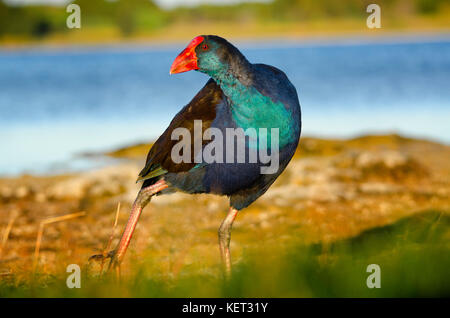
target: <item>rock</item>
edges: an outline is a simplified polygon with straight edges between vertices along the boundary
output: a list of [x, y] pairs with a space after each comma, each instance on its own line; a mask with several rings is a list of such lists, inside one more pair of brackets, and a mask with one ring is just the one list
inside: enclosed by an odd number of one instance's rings
[[320, 184], [334, 182], [339, 182], [358, 181], [361, 177], [361, 172], [353, 167], [353, 165], [346, 162], [354, 162], [355, 158], [343, 155], [339, 155], [332, 158], [324, 157], [326, 158], [308, 158], [292, 161], [287, 169], [290, 174], [290, 177], [287, 183], [307, 184]]
[[267, 229], [271, 227], [273, 225], [269, 222], [267, 221], [263, 221], [259, 223], [260, 228], [265, 229]]
[[371, 152], [367, 151], [359, 154], [356, 158], [354, 164], [355, 168], [360, 170], [364, 177], [385, 178], [396, 180], [403, 179], [407, 177], [413, 177], [418, 178], [427, 175], [426, 168], [412, 158], [398, 151], [373, 151]]
[[[191, 195], [184, 193], [180, 192], [176, 192], [166, 195], [162, 195], [156, 196], [152, 198], [152, 204], [164, 206], [162, 205], [168, 205], [177, 203], [182, 201], [183, 200], [187, 200], [194, 201], [197, 199]], [[130, 197], [135, 198], [137, 193], [135, 190], [131, 195]]]
[[108, 182], [104, 182], [100, 181], [96, 182], [88, 187], [87, 194], [90, 197], [113, 196], [119, 194], [122, 190], [122, 186], [120, 182], [120, 180], [114, 179], [113, 179]]
[[392, 151], [370, 152], [367, 151], [362, 153], [357, 156], [355, 164], [357, 168], [369, 168], [380, 164], [384, 165], [388, 168], [392, 169], [398, 167], [406, 165], [410, 159], [405, 155], [397, 151]]
[[41, 203], [42, 203], [47, 201], [47, 197], [46, 194], [42, 193], [36, 193], [35, 196], [35, 201]]
[[139, 167], [134, 164], [121, 164], [94, 171], [86, 172], [57, 183], [49, 188], [47, 193], [51, 197], [57, 199], [73, 198], [78, 199], [85, 197], [91, 197], [112, 196], [127, 192], [132, 190], [136, 194], [138, 187], [135, 183], [136, 177], [139, 171]]
[[390, 194], [397, 193], [402, 191], [402, 187], [396, 185], [378, 182], [366, 182], [368, 183], [363, 183], [359, 185], [359, 190], [364, 193], [375, 194]]
[[30, 192], [29, 189], [25, 186], [21, 186], [17, 188], [14, 194], [16, 198], [20, 198], [19, 199], [26, 197]]
[[296, 185], [287, 185], [269, 189], [263, 198], [281, 206], [289, 205], [298, 200], [310, 200], [324, 202], [333, 202], [342, 199], [352, 199], [356, 194], [354, 189], [352, 186], [336, 182], [331, 182], [329, 183], [321, 183], [302, 186]]
[[220, 207], [219, 203], [216, 201], [211, 201], [211, 202], [207, 204], [207, 208], [208, 212], [213, 213], [217, 212], [218, 210], [219, 212], [219, 207]]
[[295, 160], [291, 162], [287, 169], [290, 174], [290, 177], [287, 183], [300, 183], [304, 184], [315, 183], [321, 183], [328, 182], [332, 180], [336, 174], [336, 169], [329, 165], [329, 161], [323, 158], [304, 158], [306, 159]]
[[68, 180], [62, 181], [57, 183], [49, 188], [47, 192], [51, 198], [59, 199], [74, 198], [79, 199], [83, 197], [85, 193], [85, 189], [87, 186], [87, 180], [82, 177], [75, 177]]
[[351, 199], [355, 196], [355, 192], [352, 186], [343, 183], [337, 182], [331, 182], [333, 183], [310, 185], [308, 191], [308, 198], [312, 200], [326, 202], [332, 202], [337, 201], [341, 199]]
[[12, 197], [13, 195], [13, 190], [9, 187], [5, 186], [1, 186], [3, 187], [0, 187], [0, 197], [5, 198], [3, 199], [8, 199]]

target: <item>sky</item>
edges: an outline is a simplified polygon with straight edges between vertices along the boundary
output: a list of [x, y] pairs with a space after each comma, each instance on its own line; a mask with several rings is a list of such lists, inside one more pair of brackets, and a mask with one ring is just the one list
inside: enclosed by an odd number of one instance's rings
[[[175, 7], [181, 5], [194, 6], [200, 4], [232, 4], [240, 2], [263, 2], [266, 0], [154, 0], [155, 3], [164, 8], [170, 8]], [[72, 1], [68, 0], [2, 0], [6, 3], [13, 4], [21, 4], [19, 5], [28, 4], [46, 4], [63, 5]]]

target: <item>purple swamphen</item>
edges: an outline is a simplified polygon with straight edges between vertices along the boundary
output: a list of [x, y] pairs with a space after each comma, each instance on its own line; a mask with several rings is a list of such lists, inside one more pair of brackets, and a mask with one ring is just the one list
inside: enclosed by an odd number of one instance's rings
[[[248, 206], [259, 197], [264, 194], [286, 167], [296, 150], [299, 141], [301, 129], [301, 111], [296, 90], [285, 74], [275, 67], [263, 64], [251, 64], [237, 48], [221, 37], [210, 35], [203, 35], [195, 37], [184, 50], [177, 56], [170, 69], [171, 74], [195, 70], [207, 74], [210, 78], [206, 84], [197, 94], [173, 119], [169, 126], [150, 149], [145, 165], [138, 178], [143, 184], [132, 207], [130, 216], [118, 246], [107, 255], [111, 258], [110, 267], [119, 265], [123, 258], [142, 210], [149, 202], [152, 196], [179, 191], [192, 194], [205, 193], [224, 195], [230, 197], [230, 211], [219, 227], [219, 246], [226, 274], [230, 274], [231, 262], [229, 246], [232, 225], [239, 211]], [[179, 127], [194, 135], [194, 141], [182, 150], [184, 161], [174, 157], [174, 148], [179, 141], [173, 136]], [[241, 128], [245, 135], [240, 135], [244, 151], [244, 156], [236, 150], [240, 140], [235, 143], [226, 138], [227, 142], [220, 140], [219, 135], [226, 136], [230, 128], [235, 130]], [[268, 166], [268, 161], [261, 157], [250, 159], [251, 153], [259, 153], [263, 147], [275, 163], [274, 169], [263, 172], [262, 168]], [[216, 160], [205, 161], [198, 154], [206, 151], [214, 139], [215, 151], [209, 149], [210, 153]], [[215, 138], [204, 138], [208, 129]], [[231, 137], [239, 139], [239, 133]], [[266, 137], [261, 138], [263, 131]], [[200, 129], [200, 134], [194, 130]]]

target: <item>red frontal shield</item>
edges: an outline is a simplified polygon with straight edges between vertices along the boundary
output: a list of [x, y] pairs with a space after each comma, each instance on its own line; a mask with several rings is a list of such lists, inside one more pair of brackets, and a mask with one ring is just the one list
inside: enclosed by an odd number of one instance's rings
[[205, 39], [201, 36], [198, 36], [192, 40], [186, 48], [177, 56], [172, 65], [170, 70], [170, 74], [180, 73], [192, 70], [198, 70], [197, 61], [197, 57], [195, 52], [195, 48]]

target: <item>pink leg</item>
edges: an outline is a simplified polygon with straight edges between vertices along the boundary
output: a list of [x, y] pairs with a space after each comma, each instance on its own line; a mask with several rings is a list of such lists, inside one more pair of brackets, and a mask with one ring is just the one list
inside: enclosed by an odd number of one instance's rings
[[[133, 204], [130, 215], [123, 233], [121, 238], [115, 250], [109, 253], [107, 257], [111, 257], [111, 261], [109, 265], [109, 270], [112, 266], [114, 267], [118, 266], [122, 261], [132, 237], [134, 231], [140, 216], [145, 206], [149, 203], [152, 196], [162, 190], [168, 187], [164, 180], [161, 180], [148, 187], [144, 188], [140, 190], [134, 203]], [[94, 255], [90, 259], [102, 258], [102, 255]]]
[[231, 274], [231, 257], [229, 248], [231, 236], [231, 229], [238, 212], [239, 211], [231, 207], [226, 217], [223, 221], [220, 227], [218, 232], [220, 252], [221, 252], [222, 261], [224, 265], [225, 273], [226, 277], [229, 278]]
[[131, 213], [120, 241], [111, 260], [110, 266], [113, 265], [115, 266], [120, 264], [124, 256], [140, 216], [143, 209], [149, 202], [152, 196], [158, 192], [168, 187], [164, 180], [161, 180], [156, 183], [146, 188], [141, 189], [132, 207]]

